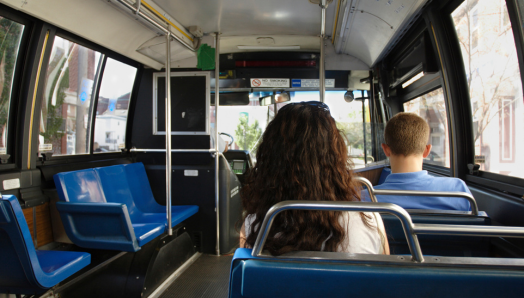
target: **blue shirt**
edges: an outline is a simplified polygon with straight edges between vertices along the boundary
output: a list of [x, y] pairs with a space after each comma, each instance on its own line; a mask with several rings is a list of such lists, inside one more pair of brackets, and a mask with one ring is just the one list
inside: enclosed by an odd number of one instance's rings
[[[400, 173], [393, 173], [387, 176], [383, 184], [374, 186], [374, 189], [401, 190], [441, 191], [462, 192], [471, 193], [466, 185], [461, 179], [446, 177], [436, 177], [429, 175], [427, 171], [418, 171], [420, 172]], [[378, 196], [377, 198], [377, 202], [392, 203], [396, 204], [406, 209], [419, 209], [442, 210], [472, 211], [468, 200], [460, 197], [429, 197], [407, 196]], [[367, 191], [363, 191], [362, 199], [365, 201], [370, 201], [369, 195]]]

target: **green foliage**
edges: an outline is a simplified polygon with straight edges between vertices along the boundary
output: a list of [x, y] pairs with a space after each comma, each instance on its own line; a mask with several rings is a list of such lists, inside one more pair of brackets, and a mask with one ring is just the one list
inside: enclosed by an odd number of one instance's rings
[[[349, 146], [359, 149], [364, 150], [363, 124], [362, 119], [362, 111], [353, 111], [348, 114], [350, 119], [354, 119], [354, 122], [336, 122], [337, 127], [342, 133], [345, 136]], [[371, 127], [370, 123], [366, 123], [366, 136], [370, 141], [371, 135]]]
[[[61, 81], [59, 83], [56, 102], [55, 106], [52, 103], [52, 98], [53, 92], [60, 76], [57, 74], [52, 83], [52, 87], [51, 87], [47, 96], [48, 101], [47, 112], [47, 123], [45, 131], [39, 133], [48, 141], [53, 141], [58, 140], [64, 135], [64, 131], [59, 131], [62, 127], [63, 123], [62, 110], [62, 106], [65, 100], [65, 91], [69, 86], [69, 67], [67, 67]], [[59, 69], [61, 69], [67, 61], [65, 59]]]
[[16, 60], [18, 53], [18, 49], [23, 29], [23, 26], [6, 18], [0, 17], [0, 94], [0, 128], [7, 123], [9, 108], [9, 100], [11, 96], [11, 89], [14, 69], [16, 65]]
[[[240, 116], [239, 122], [235, 131], [235, 140], [239, 147], [244, 150], [248, 150], [252, 148], [255, 144], [262, 134], [262, 130], [259, 126], [258, 120], [255, 120], [253, 124], [249, 125], [248, 121], [248, 117], [244, 116]], [[245, 130], [245, 136], [243, 135]]]

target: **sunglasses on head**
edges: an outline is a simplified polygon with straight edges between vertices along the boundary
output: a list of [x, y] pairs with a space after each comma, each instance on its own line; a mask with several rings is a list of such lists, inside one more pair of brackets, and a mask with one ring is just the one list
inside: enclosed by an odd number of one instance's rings
[[313, 106], [326, 111], [329, 112], [330, 112], [330, 110], [328, 106], [324, 103], [317, 101], [307, 101], [305, 102], [296, 102], [290, 103], [286, 105], [282, 108], [279, 110], [281, 110], [289, 106], [294, 106], [298, 105], [307, 106]]

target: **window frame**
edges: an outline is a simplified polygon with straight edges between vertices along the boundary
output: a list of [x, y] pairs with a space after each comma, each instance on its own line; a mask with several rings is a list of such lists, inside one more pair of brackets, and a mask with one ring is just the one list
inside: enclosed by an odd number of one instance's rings
[[452, 138], [450, 118], [449, 109], [446, 91], [444, 87], [441, 83], [441, 77], [439, 73], [437, 78], [431, 78], [430, 83], [424, 83], [418, 88], [414, 90], [409, 93], [410, 97], [402, 101], [402, 110], [404, 113], [404, 104], [419, 97], [441, 88], [443, 89], [444, 102], [446, 107], [446, 111], [447, 123], [449, 134], [448, 145], [450, 164], [449, 168], [423, 162], [423, 169], [443, 175], [447, 176], [451, 176], [452, 159]]
[[[464, 181], [506, 193], [509, 193], [524, 198], [524, 178], [521, 178], [483, 171], [479, 171], [475, 173], [468, 172], [468, 169], [461, 169], [466, 171], [465, 175], [461, 177]], [[460, 51], [460, 47], [458, 37], [455, 31], [451, 13], [465, 1], [463, 0], [452, 0], [437, 14], [443, 22], [442, 25], [447, 34], [447, 42], [453, 47], [453, 51], [457, 52], [460, 62], [449, 65], [454, 61], [447, 61], [447, 65], [452, 73], [452, 76], [460, 81], [467, 81], [463, 63]], [[520, 25], [520, 20], [519, 13], [523, 13], [518, 11], [516, 0], [505, 0], [511, 25], [513, 32], [517, 54], [522, 85], [524, 86], [524, 32]], [[460, 113], [468, 109], [470, 113], [469, 116], [474, 117], [471, 113], [471, 100], [469, 96], [469, 91], [464, 88], [459, 88], [462, 90], [453, 90], [467, 98], [467, 105], [461, 108]], [[471, 121], [471, 130], [468, 132], [469, 146], [473, 146], [473, 121]], [[471, 150], [466, 150], [468, 163], [474, 164], [474, 152], [468, 152]], [[464, 105], [464, 101], [461, 101], [460, 105]], [[461, 163], [458, 166], [466, 166]], [[465, 131], [464, 127], [461, 131]], [[457, 105], [455, 100], [454, 105]]]
[[14, 69], [8, 113], [6, 147], [6, 154], [11, 155], [6, 164], [0, 164], [0, 170], [14, 169], [19, 158], [18, 154], [20, 146], [20, 142], [23, 137], [23, 127], [16, 127], [20, 117], [19, 110], [21, 102], [24, 80], [24, 74], [28, 72], [27, 64], [30, 59], [29, 54], [30, 48], [31, 36], [35, 28], [35, 20], [29, 17], [24, 16], [8, 7], [2, 5], [1, 8], [0, 16], [7, 18], [24, 26], [24, 30], [20, 41], [17, 58]]
[[[119, 62], [124, 63], [137, 68], [137, 71], [133, 85], [128, 112], [128, 116], [134, 108], [138, 95], [138, 86], [140, 83], [141, 72], [143, 68], [142, 64], [97, 44], [89, 41], [65, 30], [52, 26], [54, 32], [49, 37], [49, 46], [46, 50], [47, 59], [43, 62], [46, 68], [42, 68], [42, 73], [47, 73], [48, 60], [53, 47], [56, 36], [63, 38], [82, 46], [98, 52], [103, 56], [103, 60], [100, 66], [100, 73], [94, 83], [96, 86], [93, 107], [93, 109], [88, 117], [91, 122], [90, 143], [89, 152], [83, 154], [65, 155], [53, 156], [51, 161], [44, 161], [47, 164], [61, 163], [65, 160], [75, 159], [75, 161], [88, 160], [94, 160], [112, 158], [121, 156], [123, 152], [107, 152], [94, 154], [93, 150], [94, 140], [94, 129], [96, 118], [96, 111], [98, 103], [100, 87], [105, 69], [107, 58], [111, 58]], [[126, 150], [130, 145], [128, 141], [131, 135], [130, 131], [132, 126], [132, 121], [127, 120], [126, 123]], [[36, 120], [40, 121], [41, 107], [39, 103], [35, 108], [35, 124]], [[44, 162], [43, 158], [39, 153], [37, 161], [38, 165], [42, 165]], [[41, 76], [40, 82], [44, 81], [46, 76]], [[32, 140], [38, 143], [38, 139]], [[38, 152], [38, 145], [35, 150]]]

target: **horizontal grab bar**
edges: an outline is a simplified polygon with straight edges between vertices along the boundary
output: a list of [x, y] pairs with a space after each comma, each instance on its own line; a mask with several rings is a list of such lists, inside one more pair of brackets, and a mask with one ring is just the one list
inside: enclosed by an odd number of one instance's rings
[[[217, 151], [214, 149], [171, 149], [172, 154], [173, 153], [214, 153]], [[134, 148], [129, 150], [132, 152], [153, 152], [151, 153], [158, 152], [166, 152], [166, 149], [138, 149]]]
[[361, 177], [355, 177], [354, 179], [359, 182], [365, 185], [370, 195], [372, 202], [377, 202], [376, 195], [384, 195], [407, 196], [418, 196], [441, 197], [459, 197], [467, 199], [470, 203], [473, 215], [478, 216], [479, 212], [477, 203], [473, 196], [465, 192], [455, 192], [433, 191], [406, 190], [387, 190], [385, 189], [375, 190], [372, 185], [370, 181], [365, 178]]
[[446, 235], [467, 236], [501, 237], [524, 238], [524, 228], [518, 227], [487, 226], [465, 225], [446, 225], [424, 224], [415, 224], [415, 233], [418, 234]]
[[404, 209], [397, 205], [390, 203], [358, 202], [353, 202], [311, 201], [297, 200], [295, 201], [287, 201], [279, 202], [269, 209], [262, 224], [253, 248], [252, 255], [255, 257], [260, 257], [264, 246], [267, 239], [267, 235], [272, 225], [276, 215], [283, 211], [292, 209], [299, 210], [314, 210], [337, 211], [375, 212], [383, 212], [392, 214], [397, 217], [401, 221], [414, 262], [423, 262], [423, 257], [417, 237], [414, 231], [414, 227], [409, 214]]
[[356, 202], [309, 201], [284, 201], [276, 204], [268, 210], [263, 222], [255, 243], [253, 247], [252, 256], [261, 258], [264, 245], [267, 239], [267, 235], [277, 214], [286, 210], [312, 210], [335, 211], [374, 212], [390, 213], [397, 217], [401, 221], [410, 251], [412, 255], [412, 260], [416, 262], [423, 262], [424, 260], [417, 235], [422, 234], [468, 236], [499, 237], [505, 237], [524, 238], [524, 228], [520, 227], [486, 226], [460, 225], [415, 224], [414, 225], [409, 214], [404, 209], [397, 205], [390, 203]]

